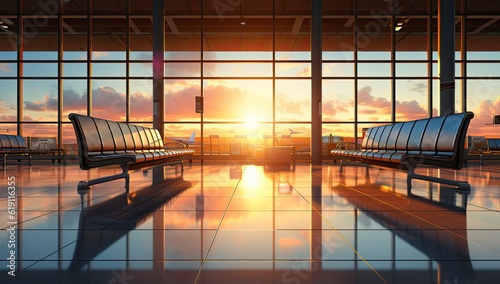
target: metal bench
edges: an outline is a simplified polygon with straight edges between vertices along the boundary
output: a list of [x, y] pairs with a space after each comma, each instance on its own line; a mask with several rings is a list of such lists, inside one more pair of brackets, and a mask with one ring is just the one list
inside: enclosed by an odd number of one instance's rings
[[415, 174], [415, 168], [420, 165], [426, 165], [457, 170], [462, 168], [464, 160], [464, 148], [466, 132], [470, 121], [475, 115], [471, 112], [465, 112], [438, 117], [429, 118], [391, 124], [369, 128], [359, 149], [349, 150], [340, 148], [331, 150], [331, 154], [340, 159], [340, 169], [341, 173], [345, 163], [353, 161], [365, 165], [374, 165], [399, 169], [407, 171], [407, 189], [410, 194], [411, 179], [418, 179], [455, 186], [462, 190], [471, 190], [468, 182]]
[[129, 189], [129, 172], [127, 171], [157, 165], [173, 165], [180, 164], [183, 171], [183, 157], [194, 154], [194, 150], [188, 149], [185, 144], [179, 143], [179, 148], [175, 149], [164, 149], [164, 144], [157, 129], [118, 122], [72, 113], [68, 116], [73, 125], [76, 134], [80, 167], [85, 170], [106, 166], [114, 166], [119, 165], [122, 169], [122, 173], [86, 181], [81, 181], [78, 185], [78, 190], [82, 190], [89, 189], [91, 185], [123, 178], [125, 179], [125, 189]]
[[57, 158], [60, 164], [62, 156], [63, 163], [66, 164], [66, 154], [64, 149], [37, 150], [33, 150], [28, 148], [25, 141], [21, 135], [0, 134], [0, 157], [3, 162], [2, 164], [4, 169], [6, 168], [8, 156], [13, 156], [17, 158], [26, 157], [28, 158], [30, 167], [32, 165], [33, 155], [40, 156], [40, 159], [51, 159], [53, 164]]
[[484, 146], [482, 149], [478, 151], [480, 154], [480, 164], [483, 164], [483, 160], [498, 159], [500, 158], [500, 138], [485, 138]]

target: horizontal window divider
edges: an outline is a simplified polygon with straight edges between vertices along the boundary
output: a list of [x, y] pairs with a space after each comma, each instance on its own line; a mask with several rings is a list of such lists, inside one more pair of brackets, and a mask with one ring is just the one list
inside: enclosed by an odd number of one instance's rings
[[325, 124], [352, 124], [356, 121], [353, 120], [351, 121], [341, 121], [323, 120], [322, 123]]
[[[243, 77], [225, 77], [207, 76], [203, 76], [205, 77], [200, 77], [204, 79], [219, 80], [226, 80], [239, 79], [258, 80], [271, 80], [274, 78], [268, 77], [247, 77], [249, 76]], [[301, 77], [293, 77], [293, 79], [296, 79]], [[197, 77], [195, 77], [190, 77], [190, 79], [193, 79]], [[167, 77], [170, 79], [175, 78], [173, 77]], [[198, 78], [200, 78], [199, 76]]]
[[[266, 60], [257, 60], [247, 59], [243, 59], [241, 60], [204, 60], [203, 63], [272, 63], [273, 61], [272, 59]], [[198, 62], [200, 62], [199, 60]]]
[[420, 80], [425, 79], [429, 79], [432, 77], [428, 76], [420, 76], [422, 77], [416, 76], [397, 76], [393, 78], [397, 80], [406, 79], [411, 80], [416, 79]]

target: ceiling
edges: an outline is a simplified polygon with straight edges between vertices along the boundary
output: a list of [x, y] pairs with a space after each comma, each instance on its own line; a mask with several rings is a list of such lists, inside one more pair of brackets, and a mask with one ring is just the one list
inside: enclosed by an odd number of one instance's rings
[[[311, 0], [250, 0], [167, 0], [165, 4], [165, 49], [171, 51], [198, 51], [202, 48], [207, 51], [308, 51], [310, 46], [310, 22]], [[8, 25], [0, 30], [0, 50], [17, 50], [18, 13], [22, 15], [25, 33], [24, 50], [57, 50], [58, 35], [60, 24], [63, 35], [63, 48], [68, 51], [87, 50], [89, 26], [91, 20], [92, 50], [125, 50], [127, 45], [127, 28], [130, 34], [130, 51], [152, 51], [152, 22], [153, 0], [95, 0], [90, 3], [85, 0], [64, 0], [61, 12], [63, 18], [59, 19], [59, 7], [51, 5], [51, 1], [29, 0], [5, 1], [0, 9], [0, 20]], [[389, 0], [356, 1], [352, 0], [323, 0], [323, 51], [353, 50], [354, 30], [358, 34], [357, 50], [374, 51], [392, 50], [392, 26], [399, 22], [404, 22], [400, 31], [394, 33], [395, 50], [414, 51], [426, 51], [428, 22], [433, 35], [433, 48], [437, 49], [437, 1], [433, 1], [432, 18], [427, 17], [427, 0], [397, 0], [392, 8]], [[459, 0], [456, 3], [456, 30], [458, 36], [463, 24], [461, 15], [465, 15], [465, 29], [467, 33], [467, 49], [473, 51], [500, 50], [500, 2], [488, 0], [468, 1], [464, 10]], [[461, 38], [456, 36], [456, 48], [461, 48]], [[391, 9], [395, 15], [393, 24], [390, 19]]]

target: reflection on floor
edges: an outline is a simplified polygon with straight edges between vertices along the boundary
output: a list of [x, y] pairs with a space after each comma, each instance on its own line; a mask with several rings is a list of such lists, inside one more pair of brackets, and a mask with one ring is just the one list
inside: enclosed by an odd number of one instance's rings
[[131, 173], [131, 191], [126, 193], [120, 180], [97, 185], [89, 191], [77, 192], [76, 187], [79, 181], [109, 174], [120, 169], [102, 169], [83, 171], [75, 164], [64, 165], [36, 164], [31, 166], [11, 164], [2, 172], [0, 198], [0, 283], [306, 283], [500, 283], [500, 164], [467, 165], [460, 172], [422, 168], [420, 172], [468, 181], [473, 189], [469, 194], [422, 181], [413, 181], [412, 196], [407, 196], [405, 173], [373, 167], [367, 177], [363, 167], [348, 167], [340, 174], [336, 164], [311, 165], [299, 164], [292, 168], [273, 169], [260, 165], [229, 163], [186, 164], [184, 174], [174, 167], [157, 168]]

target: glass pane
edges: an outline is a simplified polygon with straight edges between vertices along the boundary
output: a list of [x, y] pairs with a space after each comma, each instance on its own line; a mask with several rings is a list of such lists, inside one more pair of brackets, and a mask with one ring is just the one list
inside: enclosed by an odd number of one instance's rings
[[311, 54], [310, 52], [296, 51], [291, 52], [281, 51], [276, 51], [275, 56], [277, 61], [296, 60], [311, 60]]
[[94, 63], [91, 65], [92, 69], [92, 76], [95, 77], [125, 77], [126, 73], [126, 64], [124, 63]]
[[87, 60], [87, 52], [83, 51], [65, 51], [63, 55], [63, 60], [77, 60], [82, 61]]
[[272, 60], [272, 52], [250, 52], [252, 51], [244, 52], [239, 52], [235, 51], [227, 52], [210, 52], [206, 51], [203, 53], [205, 61], [206, 60], [261, 60]]
[[63, 141], [62, 144], [62, 148], [66, 150], [66, 155], [70, 156], [74, 155], [78, 155], [78, 149], [77, 145], [76, 136], [73, 126], [70, 124], [63, 124], [62, 127], [62, 137]]
[[[352, 51], [337, 51], [333, 52], [323, 52], [323, 60], [354, 60], [354, 52]], [[350, 45], [345, 41], [343, 42], [344, 46], [344, 47], [351, 48], [352, 48], [352, 44]], [[339, 48], [343, 47], [339, 45]]]
[[73, 112], [75, 113], [86, 114], [87, 112], [87, 80], [63, 80], [63, 112], [62, 119], [69, 122], [68, 115]]
[[[17, 121], [17, 80], [0, 80], [0, 84], [2, 84], [2, 90], [0, 93], [0, 121], [4, 122], [5, 121]], [[16, 127], [13, 128], [16, 129]]]
[[322, 116], [324, 121], [354, 121], [354, 101], [355, 89], [354, 80], [323, 80]]
[[272, 76], [272, 63], [204, 63], [204, 76], [209, 77], [259, 77]]
[[152, 90], [153, 80], [130, 80], [130, 117], [130, 121], [152, 122], [153, 118], [153, 99]]
[[470, 60], [480, 60], [489, 61], [496, 60], [500, 60], [500, 51], [483, 51], [479, 52], [475, 51], [468, 51], [467, 54], [467, 59]]
[[56, 63], [24, 63], [23, 65], [24, 67], [23, 72], [24, 77], [57, 77], [58, 68], [58, 64]]
[[[165, 90], [164, 88], [165, 96], [165, 121], [200, 121], [200, 114], [196, 113], [195, 104], [195, 99], [197, 96], [201, 96], [201, 84], [200, 80], [165, 80]], [[207, 107], [205, 101], [205, 109]]]
[[275, 127], [276, 127], [276, 134], [275, 145], [295, 146], [296, 151], [303, 152], [310, 152], [310, 145], [311, 129], [310, 124], [281, 124], [277, 123]]
[[358, 121], [385, 121], [390, 122], [391, 120], [392, 107], [391, 90], [391, 80], [359, 80], [357, 93], [358, 99]]
[[428, 80], [396, 80], [396, 121], [405, 121], [418, 119], [427, 117], [428, 103]]
[[[362, 52], [358, 52], [358, 60], [391, 60], [391, 53], [387, 51], [360, 51]], [[371, 42], [371, 41], [372, 40], [368, 41]]]
[[180, 138], [189, 139], [192, 133], [194, 132], [195, 134], [195, 141], [200, 141], [200, 137], [201, 129], [200, 124], [195, 124], [189, 123], [191, 124], [170, 123], [166, 123], [164, 128], [165, 134], [165, 143], [172, 142], [176, 141], [175, 140], [171, 138]]
[[0, 126], [0, 134], [4, 134], [17, 135], [17, 124], [15, 123], [1, 123]]
[[204, 83], [204, 93], [205, 119], [208, 121], [235, 121], [248, 123], [244, 129], [254, 131], [257, 122], [272, 121], [272, 80], [206, 80]]
[[85, 63], [63, 63], [63, 77], [87, 77], [87, 64]]
[[323, 77], [354, 77], [354, 63], [323, 63]]
[[326, 154], [331, 150], [336, 147], [338, 143], [343, 142], [354, 142], [354, 124], [350, 123], [342, 124], [337, 124], [323, 123], [322, 128], [323, 129], [322, 134], [322, 139], [323, 147], [327, 149]]
[[58, 148], [58, 128], [56, 123], [49, 124], [31, 123], [32, 124], [22, 123], [21, 126], [23, 135], [30, 149], [34, 149], [37, 144], [29, 145], [33, 138], [50, 138], [51, 142], [50, 148], [55, 147], [53, 148]]
[[416, 51], [397, 51], [396, 54], [396, 60], [427, 60], [427, 52], [425, 51], [418, 52]]
[[[0, 51], [0, 60], [17, 60], [17, 52], [13, 51], [6, 51], [2, 50], [4, 51]], [[0, 34], [0, 40], [7, 42], [9, 41], [8, 37], [2, 34]], [[14, 48], [16, 47], [11, 47]]]
[[295, 63], [276, 63], [276, 76], [279, 77], [310, 77], [311, 75], [311, 64], [306, 62], [302, 63], [303, 62], [299, 62]]
[[126, 121], [126, 100], [125, 96], [126, 92], [126, 84], [125, 80], [92, 80], [92, 115], [96, 117], [117, 121]]
[[391, 75], [391, 64], [389, 63], [359, 63], [358, 66], [358, 76], [361, 77], [390, 77]]
[[17, 64], [15, 63], [4, 62], [0, 62], [0, 77], [17, 77]]
[[276, 104], [275, 108], [276, 117], [276, 121], [311, 121], [311, 80], [276, 80]]
[[488, 136], [492, 137], [494, 133], [498, 133], [498, 125], [491, 125], [493, 122], [493, 117], [500, 114], [500, 80], [488, 78], [481, 79], [471, 79], [467, 81], [467, 106], [468, 110], [474, 112], [475, 116], [471, 122], [468, 131], [468, 135], [479, 136]]
[[[199, 51], [193, 52], [175, 51], [177, 52], [171, 51], [169, 52], [165, 52], [165, 60], [177, 60], [181, 61], [186, 60], [201, 60], [201, 54]], [[209, 58], [204, 58], [207, 59], [211, 59]]]
[[500, 76], [500, 63], [468, 63], [467, 66], [467, 74], [468, 76], [481, 77], [496, 77]]
[[57, 116], [58, 106], [58, 80], [23, 80], [24, 104], [24, 114], [23, 121], [57, 121], [58, 115]]
[[[59, 148], [59, 142], [57, 138], [58, 129], [57, 128], [57, 124], [53, 123], [49, 124], [43, 124], [37, 123], [29, 124], [25, 123], [21, 125], [22, 133], [27, 145], [31, 149], [38, 149], [42, 148], [47, 149], [52, 149]], [[35, 138], [49, 138], [41, 144], [36, 140], [39, 140]]]
[[143, 62], [145, 63], [130, 63], [129, 68], [129, 73], [131, 77], [151, 77], [153, 76], [152, 72], [153, 70], [152, 63], [148, 62]]
[[[23, 52], [23, 59], [26, 60], [56, 60], [58, 59], [58, 55], [56, 51], [52, 52], [48, 51], [43, 52], [37, 51], [27, 51]], [[27, 45], [30, 43], [26, 43]]]
[[399, 77], [426, 77], [427, 75], [427, 63], [396, 63], [396, 76]]
[[167, 62], [169, 63], [165, 63], [165, 70], [164, 68], [165, 77], [200, 77], [201, 73], [201, 64], [199, 63], [177, 63]]

